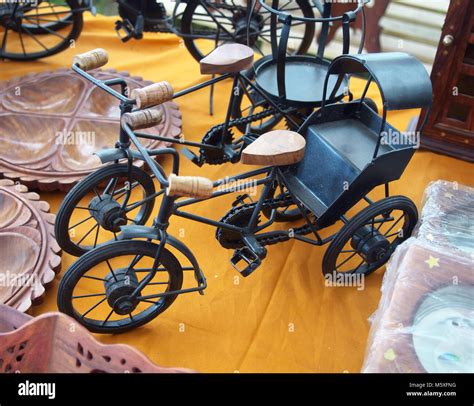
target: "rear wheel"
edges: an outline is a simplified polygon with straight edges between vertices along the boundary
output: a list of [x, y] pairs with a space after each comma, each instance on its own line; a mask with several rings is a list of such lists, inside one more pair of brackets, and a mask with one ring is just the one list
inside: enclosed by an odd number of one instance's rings
[[134, 297], [132, 293], [141, 281], [151, 270], [159, 245], [145, 241], [131, 241], [114, 242], [89, 252], [74, 262], [62, 278], [58, 291], [57, 304], [60, 311], [74, 318], [91, 331], [97, 333], [120, 333], [128, 331], [149, 322], [167, 309], [174, 301], [179, 294], [171, 294], [152, 299], [145, 299], [144, 296], [154, 295], [181, 290], [183, 280], [183, 273], [180, 263], [174, 255], [166, 249], [162, 251], [158, 270], [153, 278], [147, 284], [138, 297]]
[[333, 239], [325, 253], [323, 260], [322, 269], [324, 274], [335, 276], [339, 274], [361, 274], [368, 275], [384, 265], [388, 260], [398, 245], [409, 238], [418, 220], [418, 213], [415, 204], [405, 196], [394, 196], [385, 198], [366, 207], [346, 223]]

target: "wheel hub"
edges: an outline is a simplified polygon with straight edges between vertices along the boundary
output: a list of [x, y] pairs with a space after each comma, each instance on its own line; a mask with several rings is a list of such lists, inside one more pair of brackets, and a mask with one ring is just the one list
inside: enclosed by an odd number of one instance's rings
[[[250, 22], [248, 20], [248, 16], [244, 13], [239, 13], [234, 15], [234, 23], [235, 27], [234, 32], [237, 37], [237, 43], [238, 43], [252, 47], [254, 46], [262, 29], [263, 29], [264, 25], [262, 16], [258, 14], [252, 16]], [[248, 39], [249, 43], [247, 43], [247, 31], [248, 33]]]
[[104, 282], [108, 304], [112, 307], [117, 314], [124, 315], [131, 313], [136, 307], [138, 303], [137, 298], [132, 296], [132, 294], [138, 285], [138, 280], [135, 272], [127, 268], [121, 268], [107, 274]]
[[121, 205], [108, 194], [102, 194], [104, 195], [94, 197], [89, 204], [89, 211], [91, 215], [97, 222], [101, 226], [105, 229], [112, 232], [119, 232], [121, 226], [127, 225], [127, 220], [124, 213], [121, 208]]
[[384, 260], [390, 252], [390, 243], [381, 233], [374, 229], [373, 232], [371, 227], [365, 226], [357, 231], [351, 240], [351, 245], [353, 249], [357, 250], [358, 254], [369, 264], [375, 263]]

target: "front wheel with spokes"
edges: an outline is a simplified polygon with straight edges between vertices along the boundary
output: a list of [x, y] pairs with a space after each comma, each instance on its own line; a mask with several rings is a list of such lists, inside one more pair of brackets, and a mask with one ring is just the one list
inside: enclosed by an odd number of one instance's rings
[[55, 229], [55, 236], [61, 248], [68, 253], [75, 256], [80, 256], [94, 248], [117, 239], [121, 226], [128, 225], [143, 225], [149, 218], [153, 210], [156, 194], [153, 180], [145, 171], [133, 165], [130, 170], [127, 164], [113, 164], [101, 168], [84, 179], [69, 191], [60, 207], [56, 218]]
[[409, 238], [418, 220], [418, 213], [415, 204], [405, 196], [392, 196], [373, 203], [358, 213], [344, 225], [331, 242], [324, 255], [322, 267], [324, 275], [336, 276], [342, 274], [361, 274], [368, 275], [384, 265], [388, 260], [398, 245]]
[[[176, 298], [183, 282], [183, 271], [178, 259], [167, 249], [161, 250], [160, 261], [155, 274], [151, 274], [159, 245], [150, 242], [133, 240], [114, 242], [91, 251], [81, 257], [70, 267], [61, 280], [58, 292], [57, 302], [59, 310], [74, 318], [92, 332], [105, 334], [125, 332], [149, 322], [167, 309]], [[145, 277], [148, 282], [138, 294], [134, 292]]]

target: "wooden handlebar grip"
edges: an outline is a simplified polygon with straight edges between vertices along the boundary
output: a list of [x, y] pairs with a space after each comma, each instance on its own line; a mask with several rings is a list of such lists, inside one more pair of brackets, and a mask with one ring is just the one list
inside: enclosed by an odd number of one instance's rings
[[103, 49], [99, 48], [82, 54], [76, 55], [73, 59], [73, 64], [79, 66], [79, 68], [86, 71], [94, 69], [99, 68], [107, 64], [108, 60], [108, 53]]
[[137, 130], [152, 127], [161, 123], [163, 118], [163, 114], [161, 110], [155, 109], [147, 109], [129, 113], [125, 113], [122, 117], [122, 123], [128, 124], [130, 128]]
[[183, 196], [195, 198], [207, 198], [211, 196], [213, 191], [213, 182], [208, 179], [203, 177], [183, 176], [178, 176], [174, 174], [171, 174], [168, 179], [169, 183], [167, 190], [167, 194], [170, 196]]
[[131, 98], [135, 100], [138, 108], [144, 108], [161, 104], [167, 101], [172, 100], [174, 92], [172, 87], [167, 81], [163, 81], [142, 88], [134, 89], [131, 94]]

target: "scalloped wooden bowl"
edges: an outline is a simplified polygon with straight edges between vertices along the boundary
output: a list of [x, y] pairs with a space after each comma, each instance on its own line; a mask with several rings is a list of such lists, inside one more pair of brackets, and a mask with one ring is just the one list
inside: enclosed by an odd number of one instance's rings
[[4, 305], [0, 305], [0, 373], [98, 373], [137, 373], [141, 372], [152, 373], [165, 373], [194, 372], [186, 369], [168, 368], [157, 366], [141, 353], [131, 346], [119, 344], [111, 345], [105, 345], [100, 343], [83, 327], [71, 318], [59, 312], [47, 313], [34, 318], [19, 312]]
[[3, 179], [0, 183], [0, 302], [22, 311], [28, 310], [33, 303], [40, 301], [45, 290], [44, 286], [51, 282], [60, 268], [60, 249], [53, 236], [53, 229], [55, 216], [49, 212], [49, 204], [40, 200], [39, 195], [28, 191], [27, 186], [16, 184], [11, 180]]
[[[7, 178], [18, 180], [32, 188], [49, 191], [56, 190], [67, 190], [75, 183], [98, 168], [101, 164], [93, 154], [97, 150], [113, 147], [118, 139], [120, 114], [118, 101], [71, 70], [61, 69], [56, 71], [31, 74], [0, 83], [0, 142], [2, 146], [0, 153], [0, 174]], [[152, 128], [147, 129], [147, 133], [173, 138], [180, 136], [182, 121], [178, 106], [173, 102], [167, 102], [157, 108], [162, 110], [164, 119], [162, 123]], [[130, 90], [153, 83], [138, 77], [132, 77], [126, 72], [118, 72], [114, 70], [95, 70], [90, 73], [100, 79], [125, 78]], [[151, 148], [158, 148], [169, 144], [151, 140], [142, 140], [144, 145]]]

